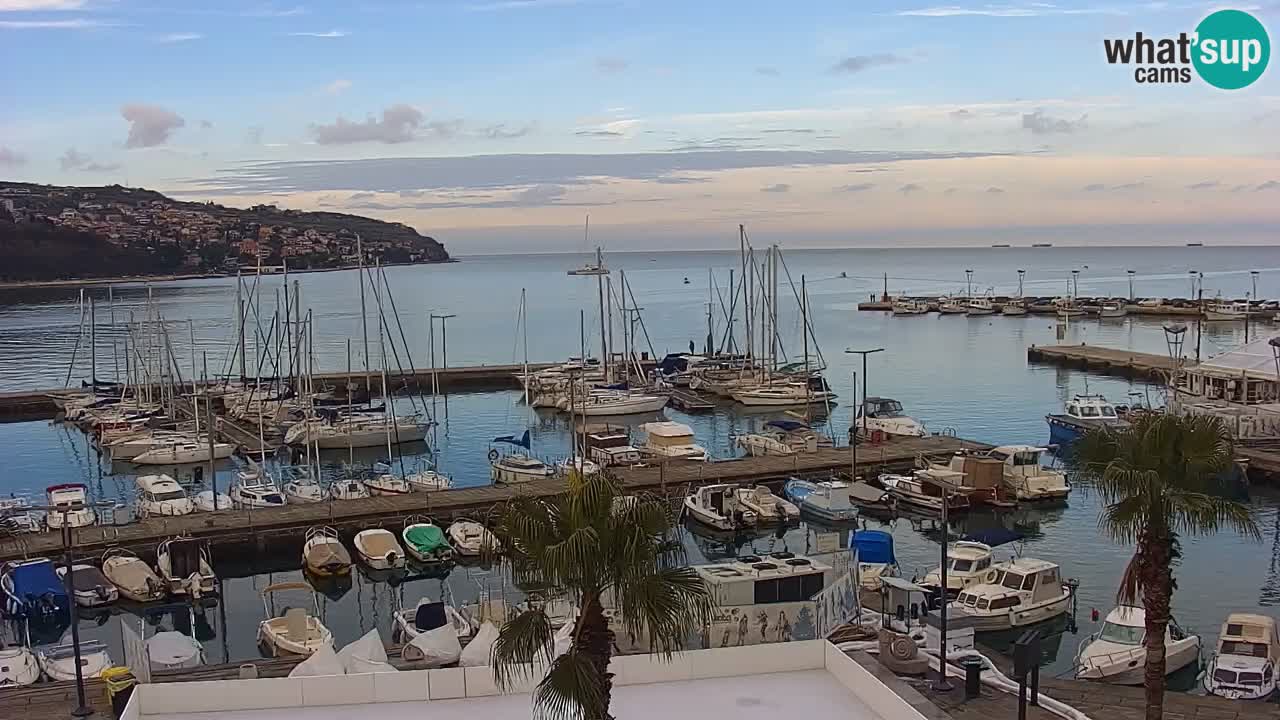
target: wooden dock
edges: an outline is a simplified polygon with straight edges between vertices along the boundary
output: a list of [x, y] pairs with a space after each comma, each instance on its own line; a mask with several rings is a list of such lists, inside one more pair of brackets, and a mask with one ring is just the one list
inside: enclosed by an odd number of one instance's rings
[[1083, 345], [1039, 346], [1033, 345], [1027, 348], [1027, 359], [1029, 363], [1051, 365], [1091, 371], [1101, 374], [1166, 381], [1175, 369], [1175, 362], [1166, 355], [1146, 353], [1081, 344]]
[[[110, 547], [123, 547], [142, 554], [151, 554], [160, 542], [180, 533], [208, 541], [214, 553], [248, 548], [259, 553], [274, 550], [296, 551], [307, 528], [324, 524], [349, 533], [376, 526], [398, 530], [409, 516], [426, 514], [443, 523], [461, 517], [484, 518], [497, 506], [519, 495], [548, 496], [562, 493], [566, 487], [565, 479], [554, 478], [524, 485], [486, 485], [426, 493], [291, 505], [281, 508], [200, 513], [185, 516], [145, 518], [123, 526], [96, 526], [74, 530], [73, 544], [76, 557], [95, 557]], [[822, 477], [850, 470], [851, 457], [847, 447], [819, 449], [818, 453], [760, 457], [701, 463], [677, 461], [646, 467], [621, 468], [613, 471], [628, 491], [685, 494], [690, 486], [721, 482], [778, 483], [792, 476]], [[986, 449], [990, 445], [946, 436], [909, 438], [878, 444], [864, 444], [858, 448], [858, 471], [908, 469], [920, 455], [945, 455], [964, 449]], [[61, 535], [44, 532], [0, 539], [0, 561], [61, 553]]]
[[[1132, 303], [1126, 305], [1127, 314], [1135, 316], [1197, 318], [1203, 315], [1198, 301], [1174, 299], [1158, 306], [1142, 306]], [[1058, 307], [1053, 304], [1054, 298], [1044, 298], [1024, 297], [1029, 315], [1056, 315]], [[1102, 302], [1111, 299], [1087, 298], [1078, 298], [1078, 304], [1092, 319], [1098, 319]], [[865, 301], [858, 304], [858, 311], [892, 311], [893, 300], [882, 299]], [[991, 299], [996, 314], [1001, 314], [1004, 304], [1014, 298], [997, 296]], [[940, 298], [936, 297], [913, 297], [913, 299], [923, 300], [929, 305], [930, 312], [937, 312]], [[1258, 311], [1251, 315], [1260, 320], [1266, 318], [1266, 313]]]
[[716, 405], [693, 391], [680, 389], [671, 390], [669, 404], [674, 407], [682, 411], [691, 413], [712, 411]]

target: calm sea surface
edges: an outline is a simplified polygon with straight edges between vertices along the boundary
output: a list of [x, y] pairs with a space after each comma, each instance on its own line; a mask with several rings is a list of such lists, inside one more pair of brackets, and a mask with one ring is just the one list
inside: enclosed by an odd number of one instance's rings
[[[930, 428], [993, 443], [1048, 442], [1044, 415], [1087, 388], [1122, 403], [1132, 393], [1162, 403], [1158, 387], [1026, 364], [1027, 345], [1056, 343], [1054, 318], [891, 317], [886, 313], [857, 312], [857, 303], [884, 290], [920, 294], [965, 291], [967, 269], [973, 269], [973, 290], [1011, 294], [1017, 290], [1017, 269], [1025, 269], [1027, 295], [1062, 295], [1075, 268], [1081, 295], [1128, 296], [1131, 269], [1137, 296], [1190, 297], [1190, 271], [1203, 273], [1204, 296], [1243, 297], [1257, 283], [1258, 297], [1280, 297], [1280, 248], [1200, 247], [790, 251], [784, 259], [797, 289], [804, 276], [812, 320], [838, 401], [827, 426], [840, 437], [850, 422], [854, 361], [844, 348], [886, 348], [868, 361], [869, 391], [898, 399]], [[579, 352], [579, 310], [586, 309], [587, 345], [599, 348], [595, 281], [564, 275], [587, 258], [573, 255], [468, 257], [453, 265], [388, 268], [386, 274], [415, 367], [430, 366], [429, 314], [447, 314], [449, 365], [503, 364], [521, 361], [523, 339], [515, 330], [521, 289], [527, 290], [529, 360], [550, 362]], [[1226, 612], [1270, 606], [1280, 595], [1280, 496], [1258, 488], [1250, 501], [1265, 537], [1261, 543], [1229, 533], [1185, 540], [1175, 606], [1180, 622], [1213, 638]], [[235, 331], [235, 279], [125, 285], [89, 290], [96, 303], [98, 376], [109, 380], [123, 364], [123, 324], [145, 316], [149, 299], [165, 318], [180, 365], [207, 358], [211, 374], [226, 371]], [[1021, 553], [1059, 562], [1066, 576], [1079, 579], [1079, 634], [1065, 633], [1048, 662], [1050, 672], [1068, 672], [1079, 640], [1094, 628], [1088, 609], [1109, 610], [1121, 571], [1133, 552], [1098, 532], [1098, 499], [1078, 485], [1066, 507], [1020, 510], [1000, 518], [977, 514], [952, 526], [956, 533], [1003, 524], [1026, 534]], [[609, 254], [615, 285], [624, 271], [643, 318], [639, 348], [661, 354], [703, 344], [708, 298], [727, 295], [729, 269], [739, 269], [737, 253]], [[551, 412], [525, 410], [516, 391], [455, 394], [437, 399], [434, 412], [440, 423], [433, 447], [440, 466], [460, 485], [488, 483], [487, 451], [490, 438], [531, 428], [535, 453], [560, 458], [568, 453], [567, 422]], [[80, 332], [80, 289], [0, 290], [0, 391], [62, 387]], [[79, 432], [45, 422], [0, 424], [0, 449], [5, 459], [0, 491], [38, 496], [45, 486], [84, 480], [102, 497], [118, 497], [132, 490], [133, 471], [100, 462]], [[256, 657], [255, 632], [263, 611], [257, 593], [269, 583], [300, 579], [294, 557], [247, 563], [216, 557], [223, 583], [221, 603], [197, 616], [196, 628], [213, 662]], [[342, 643], [378, 626], [387, 640], [393, 608], [447, 593], [460, 602], [502, 582], [481, 570], [458, 569], [446, 580], [418, 579], [394, 586], [355, 575], [352, 587], [335, 589], [323, 600], [325, 619]], [[346, 271], [298, 275], [303, 308], [314, 318], [318, 370], [344, 370], [349, 340], [355, 368], [364, 366], [358, 274]], [[1161, 323], [1150, 319], [1073, 322], [1066, 341], [1165, 352]], [[701, 442], [723, 457], [731, 455], [730, 436], [759, 426], [778, 415], [740, 412], [729, 403], [706, 415], [690, 416], [668, 409], [666, 416], [693, 425]], [[811, 528], [729, 544], [686, 535], [694, 560], [782, 548], [803, 552], [812, 540]], [[920, 527], [901, 519], [892, 526], [904, 574], [922, 573], [936, 564], [937, 544]], [[789, 358], [800, 358], [800, 316], [786, 273], [781, 272], [779, 327]], [[1243, 324], [1205, 326], [1200, 350], [1207, 357], [1243, 342]], [[83, 620], [86, 634], [119, 646], [119, 622], [140, 622], [134, 614]], [[264, 278], [259, 314], [269, 326], [282, 278]], [[72, 383], [88, 377], [87, 331], [80, 341]], [[373, 293], [368, 293], [371, 365], [379, 368]], [[717, 338], [725, 331], [718, 298], [712, 307]], [[438, 364], [445, 353], [437, 322], [434, 347]], [[186, 627], [185, 610], [162, 621]], [[324, 457], [333, 472], [346, 452]], [[218, 472], [225, 487], [231, 466]]]

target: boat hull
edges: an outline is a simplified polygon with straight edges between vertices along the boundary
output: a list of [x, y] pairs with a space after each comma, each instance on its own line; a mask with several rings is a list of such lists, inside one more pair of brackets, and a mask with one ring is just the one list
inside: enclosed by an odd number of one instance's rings
[[953, 601], [949, 610], [956, 619], [963, 618], [964, 625], [972, 628], [977, 632], [996, 632], [1039, 623], [1054, 618], [1067, 612], [1070, 604], [1070, 594], [1065, 594], [1059, 598], [1022, 609], [1015, 607], [1006, 612], [997, 614], [984, 614], [976, 612], [964, 606], [957, 606]]
[[[1145, 685], [1145, 650], [1140, 646], [1128, 653], [1113, 655], [1085, 665], [1090, 659], [1085, 657], [1087, 646], [1077, 660], [1076, 678], [1117, 685], [1140, 686]], [[1166, 647], [1166, 677], [1197, 661], [1199, 657], [1200, 646], [1198, 636]]]

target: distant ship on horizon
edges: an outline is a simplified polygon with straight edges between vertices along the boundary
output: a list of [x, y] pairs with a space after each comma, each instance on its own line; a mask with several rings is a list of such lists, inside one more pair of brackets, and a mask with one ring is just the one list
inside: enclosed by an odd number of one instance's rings
[[1036, 248], [1040, 248], [1053, 247], [1052, 243], [1035, 243], [1030, 246]]
[[1188, 247], [1203, 247], [1203, 243], [1201, 242], [1187, 242], [1186, 245]]

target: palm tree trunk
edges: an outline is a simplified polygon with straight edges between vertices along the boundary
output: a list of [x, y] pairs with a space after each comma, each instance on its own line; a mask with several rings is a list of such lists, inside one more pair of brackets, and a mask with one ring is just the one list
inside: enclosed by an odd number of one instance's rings
[[1139, 537], [1138, 550], [1139, 573], [1141, 578], [1142, 600], [1145, 612], [1145, 634], [1144, 645], [1146, 653], [1144, 680], [1146, 699], [1146, 720], [1162, 720], [1164, 694], [1166, 686], [1166, 653], [1165, 638], [1170, 616], [1170, 608], [1173, 589], [1173, 579], [1170, 564], [1173, 560], [1173, 540], [1164, 534], [1144, 533]]
[[602, 707], [593, 709], [584, 708], [584, 720], [612, 720], [609, 710], [611, 702], [612, 682], [613, 675], [608, 671], [615, 634], [610, 629], [598, 596], [584, 596], [582, 604], [582, 614], [580, 630], [574, 641], [575, 650], [591, 658], [601, 679], [601, 686]]

